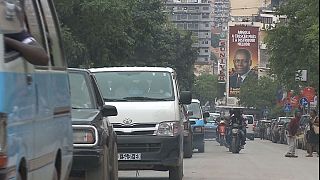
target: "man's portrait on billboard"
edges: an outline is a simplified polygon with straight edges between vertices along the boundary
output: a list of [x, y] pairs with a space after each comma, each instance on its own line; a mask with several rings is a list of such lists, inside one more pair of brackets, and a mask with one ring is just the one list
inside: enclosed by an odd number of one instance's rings
[[253, 69], [251, 69], [252, 63], [252, 57], [250, 51], [246, 49], [240, 48], [238, 49], [237, 49], [234, 55], [233, 60], [234, 68], [231, 68], [235, 70], [230, 74], [229, 78], [230, 88], [238, 88], [240, 87], [242, 83], [244, 83], [247, 77], [251, 76], [258, 79], [258, 75], [256, 71]]

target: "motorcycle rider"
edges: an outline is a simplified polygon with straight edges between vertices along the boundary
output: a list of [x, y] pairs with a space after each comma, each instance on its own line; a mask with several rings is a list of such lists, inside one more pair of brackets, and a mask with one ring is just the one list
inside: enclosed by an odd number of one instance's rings
[[[246, 123], [244, 118], [242, 114], [243, 114], [241, 109], [235, 109], [232, 111], [233, 113], [230, 119], [230, 125], [228, 126], [232, 127], [233, 124], [236, 123], [240, 126], [239, 128], [240, 132], [241, 146], [242, 150], [243, 149], [245, 144], [246, 144]], [[230, 130], [228, 136], [230, 137], [228, 138], [230, 141], [231, 137], [231, 132]]]

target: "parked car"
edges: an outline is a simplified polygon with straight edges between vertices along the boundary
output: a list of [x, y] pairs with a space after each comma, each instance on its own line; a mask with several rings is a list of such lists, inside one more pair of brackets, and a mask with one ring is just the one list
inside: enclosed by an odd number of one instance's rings
[[220, 115], [221, 114], [213, 113], [208, 113], [211, 115], [207, 118], [206, 123], [204, 127], [205, 139], [212, 139], [216, 138], [217, 134], [217, 128], [218, 126], [217, 119]]
[[265, 126], [265, 132], [264, 136], [267, 140], [268, 139], [267, 128], [269, 126], [271, 122], [271, 120], [266, 119], [262, 119], [258, 121], [257, 120], [255, 131], [255, 137], [261, 138], [260, 137], [260, 132], [261, 126]]
[[[59, 25], [52, 0], [30, 1], [32, 0], [16, 1], [7, 1], [0, 1], [0, 100], [0, 180], [64, 180], [68, 178], [72, 163], [73, 144], [71, 115], [70, 92], [66, 60], [63, 55], [62, 48], [62, 41], [59, 30]], [[44, 48], [50, 59], [47, 65], [35, 65], [26, 60], [26, 54], [7, 48], [4, 39], [5, 35], [17, 33], [15, 37], [23, 38], [22, 30], [28, 31], [39, 44], [46, 45]], [[28, 26], [20, 26], [25, 24], [23, 20], [28, 20]], [[18, 18], [19, 14], [25, 14], [24, 18]], [[28, 60], [36, 60], [29, 56]], [[26, 12], [21, 12], [21, 10], [26, 10]], [[30, 40], [29, 37], [24, 40]]]
[[183, 127], [183, 118], [181, 114], [181, 109], [183, 105], [191, 103], [192, 96], [190, 92], [180, 91], [177, 79], [177, 74], [172, 68], [156, 67], [113, 67], [109, 68], [94, 68], [89, 70], [94, 73], [101, 90], [106, 104], [116, 106], [119, 112], [117, 117], [111, 117], [110, 119], [115, 129], [118, 139], [118, 157], [120, 170], [148, 170], [169, 171], [169, 180], [182, 180], [183, 174], [183, 138], [184, 134]]
[[307, 130], [309, 126], [310, 115], [306, 114], [307, 115], [302, 115], [300, 119], [300, 128], [299, 130], [301, 134], [297, 136], [296, 140], [296, 144], [297, 148], [305, 150], [307, 149], [307, 144], [306, 140]]
[[192, 103], [188, 105], [186, 105], [187, 110], [192, 112], [193, 115], [189, 117], [190, 122], [193, 129], [193, 141], [194, 149], [196, 149], [199, 151], [197, 152], [203, 153], [205, 150], [205, 145], [204, 136], [205, 132], [204, 131], [204, 127], [206, 123], [206, 118], [209, 117], [209, 112], [203, 112], [200, 105], [200, 101], [197, 99], [192, 99]]
[[74, 142], [74, 147], [73, 162], [71, 176], [85, 176], [85, 180], [118, 180], [118, 163], [117, 142], [117, 138], [112, 126], [107, 117], [117, 115], [117, 111], [116, 107], [109, 105], [105, 105], [101, 93], [94, 76], [87, 70], [69, 68], [69, 74], [71, 95], [72, 111], [72, 122]]
[[293, 117], [278, 117], [274, 125], [271, 134], [272, 132], [272, 142], [277, 143], [285, 143], [286, 133], [285, 128], [292, 118]]
[[247, 137], [248, 139], [253, 140], [254, 140], [255, 134], [255, 119], [253, 115], [244, 115], [244, 116], [246, 120], [247, 128], [247, 133], [246, 131]]

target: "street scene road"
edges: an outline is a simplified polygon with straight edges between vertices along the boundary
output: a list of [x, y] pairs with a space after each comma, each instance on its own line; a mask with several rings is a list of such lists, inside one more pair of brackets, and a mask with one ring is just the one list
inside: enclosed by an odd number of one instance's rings
[[[232, 154], [223, 146], [219, 146], [216, 141], [206, 141], [206, 152], [202, 154], [198, 153], [194, 153], [194, 156], [190, 159], [184, 159], [184, 180], [258, 180], [319, 180], [319, 159], [316, 155], [310, 158], [305, 157], [306, 151], [298, 149], [297, 152], [298, 158], [287, 158], [283, 156], [287, 151], [287, 145], [279, 144], [275, 144], [266, 140], [255, 139], [254, 141], [247, 141], [246, 147], [238, 154]], [[168, 172], [144, 171], [127, 171], [129, 172], [120, 171], [119, 174], [120, 180], [168, 180]]]

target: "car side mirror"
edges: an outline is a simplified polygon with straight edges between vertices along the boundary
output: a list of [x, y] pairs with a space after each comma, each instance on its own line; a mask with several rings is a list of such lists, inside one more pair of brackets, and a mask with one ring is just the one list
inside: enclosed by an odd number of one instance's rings
[[180, 96], [180, 100], [178, 101], [182, 104], [186, 105], [191, 104], [192, 100], [192, 95], [190, 91], [181, 91]]
[[118, 115], [117, 108], [115, 106], [109, 105], [104, 105], [102, 111], [103, 118], [104, 117], [112, 116], [116, 116]]
[[203, 114], [203, 118], [207, 118], [211, 116], [210, 115], [209, 112], [204, 112]]
[[193, 111], [187, 111], [187, 115], [190, 116], [194, 115], [193, 114]]

